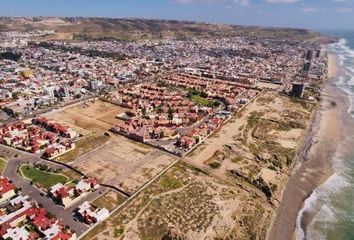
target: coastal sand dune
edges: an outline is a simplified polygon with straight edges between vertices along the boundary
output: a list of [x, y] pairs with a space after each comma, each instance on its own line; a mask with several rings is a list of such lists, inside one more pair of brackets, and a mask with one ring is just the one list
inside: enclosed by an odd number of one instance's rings
[[[328, 58], [328, 80], [323, 87], [320, 106], [318, 110], [315, 114], [307, 136], [304, 141], [303, 148], [300, 153], [298, 159], [283, 195], [282, 201], [277, 211], [277, 215], [268, 239], [273, 240], [296, 239], [294, 234], [297, 215], [302, 206], [303, 202], [312, 192], [315, 188], [321, 184], [332, 174], [332, 170], [330, 161], [342, 137], [341, 130], [341, 115], [344, 111], [344, 107], [347, 103], [345, 98], [341, 92], [334, 86], [332, 81], [335, 79], [337, 72], [336, 56], [330, 54]], [[303, 224], [306, 225], [306, 221], [310, 220], [305, 215]]]

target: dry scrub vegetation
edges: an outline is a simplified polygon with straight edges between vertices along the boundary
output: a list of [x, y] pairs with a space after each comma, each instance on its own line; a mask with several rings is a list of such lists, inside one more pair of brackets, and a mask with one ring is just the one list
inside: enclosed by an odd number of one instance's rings
[[144, 240], [179, 239], [265, 239], [270, 224], [274, 215], [275, 209], [288, 178], [291, 167], [298, 153], [313, 109], [316, 105], [292, 100], [276, 93], [268, 92], [261, 96], [224, 126], [218, 134], [206, 140], [202, 147], [197, 149], [190, 155], [185, 158], [183, 163], [179, 163], [169, 170], [127, 205], [90, 233], [85, 239], [140, 239]]

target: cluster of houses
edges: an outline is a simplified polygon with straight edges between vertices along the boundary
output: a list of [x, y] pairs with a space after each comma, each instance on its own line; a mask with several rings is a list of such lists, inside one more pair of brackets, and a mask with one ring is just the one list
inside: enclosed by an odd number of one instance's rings
[[116, 117], [123, 119], [123, 123], [112, 128], [112, 131], [125, 135], [136, 140], [144, 142], [150, 139], [158, 139], [175, 138], [179, 136], [178, 128], [189, 126], [202, 119], [209, 114], [214, 111], [211, 107], [201, 107], [197, 105], [187, 97], [185, 93], [176, 90], [172, 91], [164, 87], [160, 87], [156, 84], [152, 83], [147, 83], [133, 86], [127, 89], [122, 89], [113, 94], [107, 96], [110, 101], [123, 107], [130, 109], [125, 113]]
[[76, 233], [69, 228], [61, 221], [55, 218], [42, 207], [39, 207], [35, 201], [31, 200], [29, 196], [17, 195], [15, 189], [17, 188], [6, 178], [0, 175], [0, 239], [4, 239], [35, 240], [39, 239], [56, 240], [72, 240], [76, 239]]
[[[227, 111], [221, 110], [222, 106], [212, 107], [199, 105], [189, 97], [186, 90], [177, 87], [184, 87], [184, 89], [206, 90], [208, 94], [212, 92], [213, 87], [201, 86], [195, 87], [184, 85], [183, 86], [176, 84], [174, 88], [170, 88], [156, 83], [144, 83], [110, 93], [104, 99], [127, 109], [127, 111], [117, 116], [124, 121], [111, 128], [111, 131], [120, 134], [129, 138], [149, 144], [177, 155], [183, 155], [210, 134], [221, 127], [223, 122], [230, 116], [231, 112]], [[242, 93], [244, 97], [248, 89], [237, 85], [232, 85], [234, 88], [229, 87], [228, 89], [237, 89], [240, 93], [233, 93], [236, 102], [236, 97]], [[222, 96], [220, 92], [218, 99], [214, 95], [207, 99], [217, 99], [221, 100]], [[254, 90], [254, 96], [258, 95], [259, 90]], [[218, 86], [215, 84], [215, 91]], [[228, 90], [224, 90], [226, 95]], [[228, 86], [226, 82], [225, 86]]]
[[92, 51], [108, 54], [114, 54], [127, 57], [131, 62], [139, 61], [140, 65], [140, 69], [147, 73], [152, 72], [159, 72], [184, 68], [186, 71], [200, 74], [202, 76], [212, 76], [224, 80], [230, 80], [251, 85], [261, 78], [272, 80], [287, 81], [297, 74], [303, 63], [306, 50], [312, 47], [310, 44], [289, 40], [283, 40], [269, 39], [260, 37], [256, 39], [243, 37], [236, 37], [228, 38], [223, 38], [210, 39], [200, 38], [180, 41], [173, 39], [165, 39], [153, 40], [144, 38], [139, 41], [131, 42], [107, 41], [83, 41], [71, 43], [59, 42], [55, 42], [55, 44], [78, 49], [82, 51]]
[[75, 148], [75, 144], [73, 141], [77, 136], [76, 132], [70, 128], [43, 117], [35, 118], [10, 124], [6, 124], [0, 127], [0, 143], [33, 153], [42, 153], [45, 158], [51, 159], [59, 155], [69, 151]]
[[55, 202], [62, 205], [66, 208], [70, 206], [87, 195], [90, 192], [95, 190], [99, 188], [99, 184], [97, 180], [93, 177], [89, 177], [89, 178], [79, 181], [75, 186], [71, 186], [70, 183], [66, 184], [58, 183], [51, 187], [51, 188], [48, 193], [49, 195], [53, 200]]
[[[73, 51], [72, 45], [67, 48], [46, 43], [37, 45], [32, 43], [5, 48], [0, 44], [0, 106], [9, 116], [22, 118], [21, 117], [65, 104], [74, 103], [81, 99], [86, 99], [95, 97], [100, 90], [105, 87], [114, 87], [123, 83], [133, 81], [140, 76], [137, 72], [141, 70], [139, 61], [118, 61], [109, 57], [99, 56], [95, 56], [86, 51], [83, 55], [81, 50]], [[0, 42], [3, 36], [5, 42], [7, 37], [12, 41], [21, 40], [22, 34], [11, 36], [7, 35], [0, 35]], [[28, 38], [23, 38], [25, 43], [27, 43]]]
[[227, 105], [229, 110], [233, 110], [237, 109], [237, 105], [245, 103], [247, 100], [251, 99], [258, 94], [261, 90], [248, 86], [242, 85], [236, 82], [211, 78], [198, 76], [198, 75], [186, 73], [182, 73], [178, 74], [175, 74], [161, 80], [170, 85], [194, 90], [203, 91], [210, 97], [222, 100]]
[[193, 128], [190, 129], [186, 134], [181, 137], [177, 139], [176, 146], [177, 147], [185, 151], [192, 149], [195, 145], [199, 143], [205, 138], [212, 133], [219, 130], [223, 125], [223, 124], [226, 120], [230, 118], [231, 114], [231, 112], [223, 110], [221, 110], [207, 118], [199, 123]]
[[81, 221], [89, 225], [95, 224], [103, 221], [107, 218], [109, 217], [109, 213], [108, 209], [104, 208], [100, 208], [93, 205], [90, 202], [86, 201], [80, 205], [76, 211], [78, 216]]
[[6, 178], [1, 175], [0, 176], [0, 205], [4, 203], [15, 196], [16, 194], [15, 188], [14, 184], [9, 181], [10, 180]]
[[[0, 52], [5, 51], [4, 57], [0, 59], [0, 106], [11, 116], [20, 117], [57, 106], [71, 103], [96, 96], [103, 90], [111, 91], [124, 84], [145, 79], [153, 78], [171, 71], [180, 71], [207, 79], [217, 79], [250, 86], [254, 86], [258, 80], [275, 82], [280, 84], [291, 81], [302, 69], [301, 76], [322, 76], [324, 65], [322, 61], [316, 62], [312, 60], [321, 58], [316, 46], [295, 41], [285, 40], [266, 39], [261, 37], [256, 40], [242, 37], [230, 38], [180, 40], [168, 39], [161, 39], [157, 40], [145, 39], [136, 42], [104, 41], [79, 41], [75, 42], [55, 41], [39, 43], [27, 43], [31, 37], [44, 35], [46, 31], [25, 33], [6, 32], [0, 33], [0, 39], [4, 44], [17, 42], [6, 47], [0, 45]], [[232, 94], [241, 92], [243, 87], [234, 87], [231, 93], [224, 92], [223, 97], [233, 105], [235, 100]], [[215, 81], [207, 84], [216, 87], [209, 91], [218, 93], [217, 86], [223, 82]], [[183, 86], [193, 83], [180, 80], [179, 85]], [[171, 79], [176, 83], [177, 79]]]

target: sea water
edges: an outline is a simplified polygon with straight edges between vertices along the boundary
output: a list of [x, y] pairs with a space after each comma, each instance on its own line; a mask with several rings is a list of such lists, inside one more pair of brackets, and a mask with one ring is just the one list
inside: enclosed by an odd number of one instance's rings
[[[334, 173], [326, 182], [314, 190], [310, 197], [306, 199], [303, 206], [298, 215], [296, 225], [296, 240], [320, 240], [324, 239], [333, 240], [354, 240], [354, 135], [349, 130], [345, 137], [338, 148], [331, 161]], [[335, 85], [344, 92], [349, 100], [349, 107], [348, 112], [354, 121], [354, 32], [346, 32], [330, 32], [330, 34], [338, 36], [340, 41], [329, 46], [329, 50], [337, 55], [339, 67], [338, 78]], [[302, 226], [301, 222], [305, 212], [310, 213], [313, 218], [308, 226]]]

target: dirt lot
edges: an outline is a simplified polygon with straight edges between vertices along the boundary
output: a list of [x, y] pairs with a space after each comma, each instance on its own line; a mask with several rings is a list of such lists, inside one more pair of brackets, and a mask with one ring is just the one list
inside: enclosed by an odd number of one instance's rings
[[121, 121], [114, 116], [125, 111], [126, 109], [120, 107], [110, 103], [104, 102], [100, 100], [96, 100], [94, 101], [87, 101], [84, 103], [65, 108], [63, 110], [47, 114], [47, 117], [72, 128], [83, 136], [80, 140], [76, 142], [76, 149], [58, 157], [56, 160], [63, 162], [68, 163], [88, 152], [106, 143], [110, 140], [110, 136], [106, 136], [103, 134], [113, 126]]
[[134, 192], [146, 182], [156, 175], [167, 166], [174, 161], [174, 157], [173, 157], [146, 145], [132, 141], [119, 135], [112, 135], [111, 140], [93, 151], [80, 157], [70, 164], [75, 167], [76, 167], [84, 173], [90, 175], [97, 177], [100, 180], [105, 183], [114, 185], [130, 193]]
[[206, 140], [204, 144], [186, 157], [186, 161], [193, 166], [203, 169], [216, 177], [223, 178], [231, 174], [250, 183], [260, 180], [261, 186], [266, 185], [271, 188], [272, 196], [277, 199], [280, 199], [282, 191], [287, 181], [290, 168], [302, 143], [302, 139], [305, 133], [309, 120], [313, 104], [293, 100], [286, 96], [280, 95], [274, 92], [266, 92], [240, 112], [223, 127], [220, 132]]
[[207, 139], [205, 143], [185, 158], [183, 163], [179, 163], [164, 174], [155, 182], [146, 189], [123, 209], [111, 217], [87, 235], [84, 239], [153, 239], [265, 239], [271, 221], [288, 177], [290, 167], [300, 146], [314, 105], [291, 99], [274, 92], [266, 92], [233, 118], [217, 133]]
[[109, 190], [101, 196], [93, 201], [92, 204], [100, 208], [106, 208], [110, 211], [111, 211], [116, 207], [123, 203], [126, 199], [126, 197], [125, 197], [119, 193], [112, 190]]
[[50, 113], [47, 117], [54, 120], [69, 126], [84, 136], [76, 144], [76, 149], [55, 159], [57, 160], [68, 163], [82, 171], [85, 174], [94, 176], [104, 183], [116, 186], [129, 193], [133, 193], [145, 183], [171, 163], [176, 159], [171, 156], [144, 144], [133, 141], [121, 136], [114, 134], [105, 137], [104, 133], [117, 123], [122, 122], [115, 116], [127, 110], [123, 108], [100, 100], [96, 100], [73, 106], [58, 112]]
[[92, 133], [97, 133], [101, 134], [110, 129], [114, 125], [122, 121], [118, 119], [114, 116], [127, 110], [111, 103], [104, 102], [100, 100], [93, 101], [95, 102], [90, 101], [70, 107], [64, 109], [64, 110], [48, 114], [47, 117], [54, 120], [62, 123], [72, 128], [81, 134], [86, 135]]
[[178, 163], [122, 210], [115, 214], [87, 235], [84, 239], [149, 239], [153, 240], [168, 239], [217, 239], [252, 239], [256, 236], [265, 234], [263, 226], [267, 226], [269, 209], [263, 207], [267, 201], [250, 188], [243, 189], [212, 178], [199, 170], [191, 168], [184, 164]]

